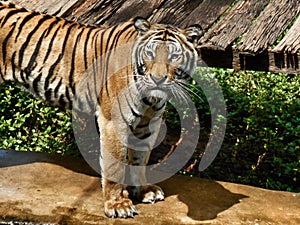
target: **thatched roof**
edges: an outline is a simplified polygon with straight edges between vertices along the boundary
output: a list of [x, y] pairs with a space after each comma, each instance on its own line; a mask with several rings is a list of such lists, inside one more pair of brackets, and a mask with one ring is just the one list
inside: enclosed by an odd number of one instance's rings
[[201, 55], [200, 65], [205, 65], [218, 67], [233, 68], [239, 70], [247, 69], [289, 73], [300, 73], [299, 51], [300, 47], [300, 4], [299, 0], [179, 0], [76, 0], [10, 0], [13, 2], [29, 9], [54, 15], [89, 24], [98, 25], [105, 24], [109, 25], [124, 21], [136, 16], [143, 16], [153, 22], [166, 23], [172, 24], [180, 27], [184, 27], [194, 24], [200, 24], [206, 31], [202, 39], [200, 40], [198, 49]]

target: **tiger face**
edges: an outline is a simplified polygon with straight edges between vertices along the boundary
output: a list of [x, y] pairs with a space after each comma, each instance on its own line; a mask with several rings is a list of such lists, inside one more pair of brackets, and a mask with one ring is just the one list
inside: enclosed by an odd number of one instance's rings
[[193, 26], [183, 30], [169, 25], [155, 24], [151, 25], [148, 21], [141, 18], [137, 18], [134, 23], [135, 27], [138, 32], [138, 39], [134, 48], [133, 61], [133, 70], [138, 79], [140, 79], [143, 84], [148, 95], [165, 99], [168, 97], [167, 92], [175, 93], [173, 90], [182, 85], [187, 78], [194, 72], [197, 62], [197, 52], [195, 48], [198, 40], [202, 34], [202, 29], [198, 26]]

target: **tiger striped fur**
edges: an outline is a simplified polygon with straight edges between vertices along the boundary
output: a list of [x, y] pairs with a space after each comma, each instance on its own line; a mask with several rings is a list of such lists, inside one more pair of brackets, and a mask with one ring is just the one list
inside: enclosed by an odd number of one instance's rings
[[[184, 79], [193, 72], [196, 66], [197, 56], [195, 45], [202, 32], [199, 27], [193, 26], [183, 30], [169, 25], [153, 24], [142, 18], [136, 18], [124, 23], [109, 27], [94, 27], [27, 10], [4, 1], [0, 1], [0, 83], [10, 80], [19, 84], [36, 96], [55, 106], [59, 106], [66, 109], [75, 109], [95, 114], [100, 131], [102, 180], [104, 197], [104, 212], [109, 217], [133, 217], [137, 212], [129, 196], [126, 185], [121, 182], [125, 173], [123, 165], [109, 158], [113, 157], [117, 161], [136, 166], [142, 166], [147, 164], [151, 150], [157, 137], [160, 125], [160, 119], [166, 103], [171, 95], [179, 97], [185, 95], [186, 91], [183, 85]], [[143, 169], [133, 169], [130, 173], [132, 182], [137, 186], [133, 192], [142, 202], [151, 203], [164, 199], [164, 194], [160, 187], [148, 184]], [[141, 144], [137, 146], [143, 150], [138, 152], [131, 145], [134, 139], [142, 140]], [[115, 181], [112, 177], [118, 177], [120, 182]]]

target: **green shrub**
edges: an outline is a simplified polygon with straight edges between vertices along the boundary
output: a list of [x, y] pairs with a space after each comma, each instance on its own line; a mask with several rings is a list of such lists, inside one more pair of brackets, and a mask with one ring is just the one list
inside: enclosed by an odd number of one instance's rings
[[[229, 70], [210, 69], [209, 73], [214, 73], [215, 77], [222, 88], [227, 108], [227, 128], [225, 138], [221, 149], [214, 163], [201, 175], [209, 178], [253, 185], [271, 189], [291, 191], [300, 191], [299, 183], [300, 179], [300, 99], [300, 77], [292, 75], [266, 73], [258, 72], [233, 72]], [[208, 106], [201, 105], [199, 110], [200, 114], [207, 114], [208, 110]], [[202, 69], [197, 71], [197, 76], [205, 76], [208, 70]]]
[[74, 140], [71, 121], [70, 112], [64, 112], [59, 109], [45, 105], [41, 100], [34, 98], [26, 92], [22, 92], [19, 87], [10, 83], [0, 85], [0, 136], [0, 148], [5, 149], [11, 149], [23, 151], [32, 151], [64, 154], [73, 155], [78, 155], [76, 144]]

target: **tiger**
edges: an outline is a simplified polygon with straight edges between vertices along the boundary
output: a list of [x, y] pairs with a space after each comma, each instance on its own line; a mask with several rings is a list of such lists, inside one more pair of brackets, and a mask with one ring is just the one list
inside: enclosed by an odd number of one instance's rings
[[[152, 148], [158, 136], [162, 116], [170, 96], [184, 96], [186, 92], [185, 82], [194, 71], [197, 65], [198, 55], [196, 48], [198, 42], [203, 33], [202, 28], [196, 24], [183, 29], [171, 25], [152, 23], [141, 17], [133, 18], [125, 22], [110, 26], [93, 26], [29, 10], [15, 5], [6, 1], [0, 1], [0, 83], [12, 81], [18, 84], [38, 98], [42, 99], [48, 104], [66, 109], [83, 111], [95, 115], [99, 132], [99, 140], [101, 148], [100, 162], [105, 215], [111, 218], [131, 218], [138, 214], [132, 198], [136, 198], [144, 203], [153, 203], [164, 200], [165, 194], [159, 186], [147, 183], [145, 172], [141, 167], [147, 165]], [[125, 170], [125, 165], [132, 165], [129, 178], [136, 186], [131, 188], [124, 182]], [[134, 140], [141, 141], [136, 146], [132, 146]]]

